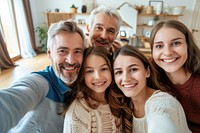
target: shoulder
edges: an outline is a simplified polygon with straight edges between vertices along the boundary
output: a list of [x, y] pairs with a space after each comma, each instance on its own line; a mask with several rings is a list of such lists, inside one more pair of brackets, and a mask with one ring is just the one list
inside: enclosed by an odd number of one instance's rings
[[[176, 98], [175, 98], [171, 95], [165, 92], [159, 92], [157, 93], [152, 95], [147, 102], [147, 107], [145, 104], [145, 114], [148, 125], [148, 128], [149, 132], [163, 132], [178, 133], [176, 132], [186, 133], [190, 132], [188, 128], [184, 111], [181, 105]], [[159, 127], [157, 126], [158, 124], [159, 126]]]
[[91, 127], [90, 122], [91, 124], [91, 119], [90, 114], [82, 105], [79, 100], [75, 99], [71, 105], [70, 106], [68, 110], [65, 114], [64, 125], [64, 132], [71, 132], [73, 131], [77, 133], [80, 132], [89, 132]]
[[158, 92], [154, 94], [147, 100], [149, 101], [147, 101], [145, 106], [146, 110], [150, 112], [151, 111], [158, 112], [162, 113], [160, 112], [166, 112], [166, 110], [172, 112], [176, 112], [177, 108], [179, 110], [181, 107], [182, 109], [181, 105], [177, 99], [168, 93], [166, 92]]
[[73, 114], [73, 115], [77, 115], [76, 116], [81, 118], [82, 117], [87, 117], [89, 114], [88, 108], [89, 108], [84, 101], [84, 100], [75, 99], [70, 106], [68, 110], [65, 115], [65, 117], [69, 116]]

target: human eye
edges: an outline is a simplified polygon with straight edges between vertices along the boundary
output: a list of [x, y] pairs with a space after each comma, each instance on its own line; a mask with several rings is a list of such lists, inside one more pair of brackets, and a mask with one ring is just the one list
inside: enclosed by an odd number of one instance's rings
[[82, 55], [83, 54], [83, 50], [75, 50], [75, 54], [78, 55]]
[[130, 70], [131, 72], [135, 72], [139, 69], [135, 68], [131, 68]]
[[177, 46], [182, 43], [179, 41], [174, 41], [176, 42], [172, 42], [173, 47], [174, 46]]
[[69, 52], [65, 49], [59, 49], [57, 50], [58, 54], [59, 54], [63, 55], [68, 53]]
[[84, 72], [87, 74], [89, 74], [93, 72], [93, 70], [88, 69]]
[[95, 28], [95, 30], [99, 30], [97, 31], [102, 30], [103, 30], [103, 27], [102, 27], [98, 25], [96, 25]]
[[115, 34], [115, 30], [113, 29], [108, 29], [108, 33], [111, 34]]
[[154, 44], [154, 47], [157, 49], [159, 49], [163, 48], [163, 45], [161, 44]]
[[122, 74], [122, 71], [120, 70], [116, 70], [115, 72], [114, 70], [114, 75], [118, 75]]
[[104, 67], [100, 70], [102, 71], [106, 71], [110, 69], [108, 67]]

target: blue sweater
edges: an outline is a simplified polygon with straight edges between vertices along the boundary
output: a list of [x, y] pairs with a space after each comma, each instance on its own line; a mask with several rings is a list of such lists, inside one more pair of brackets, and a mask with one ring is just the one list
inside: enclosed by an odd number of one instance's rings
[[63, 124], [64, 118], [62, 115], [58, 115], [58, 113], [63, 111], [64, 103], [67, 99], [65, 97], [65, 92], [72, 90], [64, 84], [55, 74], [52, 67], [48, 66], [44, 71], [31, 73], [27, 76], [22, 78], [18, 81], [13, 84], [8, 88], [0, 91], [0, 132], [3, 133], [7, 132], [12, 133], [10, 132], [21, 133], [40, 133], [38, 132], [45, 133], [62, 133], [63, 129]]

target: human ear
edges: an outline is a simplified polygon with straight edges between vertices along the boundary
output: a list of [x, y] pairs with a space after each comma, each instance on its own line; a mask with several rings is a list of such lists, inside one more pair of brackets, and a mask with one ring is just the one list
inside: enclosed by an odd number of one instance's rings
[[149, 78], [151, 74], [149, 66], [148, 66], [146, 70], [146, 78]]
[[49, 58], [51, 58], [51, 51], [49, 47], [47, 50], [48, 59]]
[[86, 27], [88, 34], [90, 31], [90, 29], [88, 24]]

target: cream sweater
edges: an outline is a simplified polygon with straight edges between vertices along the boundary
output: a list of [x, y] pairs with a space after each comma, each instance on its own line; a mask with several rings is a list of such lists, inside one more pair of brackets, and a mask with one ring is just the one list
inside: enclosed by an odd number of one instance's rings
[[145, 116], [142, 118], [137, 118], [133, 117], [133, 132], [136, 133], [191, 133], [187, 125], [186, 120], [185, 114], [181, 105], [174, 97], [167, 93], [159, 91], [157, 91], [146, 101], [145, 106]]
[[107, 103], [106, 105], [100, 104], [98, 108], [96, 109], [92, 109], [86, 105], [86, 104], [85, 100], [79, 100], [75, 99], [67, 112], [66, 111], [64, 122], [64, 132], [62, 133], [116, 133], [120, 132], [116, 127], [117, 120], [112, 114], [109, 106]]

